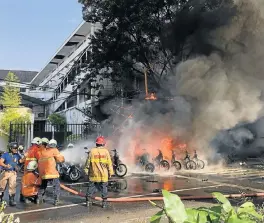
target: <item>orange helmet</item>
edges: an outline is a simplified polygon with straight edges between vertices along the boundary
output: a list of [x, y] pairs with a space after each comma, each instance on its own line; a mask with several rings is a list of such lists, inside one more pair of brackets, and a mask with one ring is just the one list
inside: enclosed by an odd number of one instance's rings
[[96, 143], [96, 144], [103, 145], [107, 144], [106, 143], [105, 138], [103, 136], [99, 136], [98, 138], [97, 136]]

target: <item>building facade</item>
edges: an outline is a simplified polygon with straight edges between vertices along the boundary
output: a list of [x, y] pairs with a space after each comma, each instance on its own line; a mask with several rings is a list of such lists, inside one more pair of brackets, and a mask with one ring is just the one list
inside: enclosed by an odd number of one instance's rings
[[[45, 118], [54, 113], [58, 113], [66, 117], [68, 123], [73, 124], [77, 123], [78, 124], [84, 123], [87, 119], [87, 112], [83, 112], [90, 109], [92, 114], [93, 105], [97, 103], [102, 96], [107, 96], [112, 94], [112, 84], [110, 80], [99, 76], [93, 78], [89, 78], [89, 73], [84, 69], [87, 61], [87, 53], [90, 49], [90, 40], [89, 38], [99, 26], [91, 24], [83, 21], [79, 26], [70, 36], [57, 51], [54, 56], [50, 59], [43, 69], [33, 78], [30, 84], [33, 88], [27, 90], [26, 94], [30, 97], [38, 99], [45, 102]], [[81, 81], [84, 77], [87, 81]]]

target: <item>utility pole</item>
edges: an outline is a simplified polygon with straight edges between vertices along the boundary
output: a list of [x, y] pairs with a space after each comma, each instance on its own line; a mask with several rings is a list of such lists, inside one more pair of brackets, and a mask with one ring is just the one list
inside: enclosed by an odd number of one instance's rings
[[146, 98], [147, 98], [149, 94], [148, 91], [148, 84], [147, 73], [147, 69], [146, 67], [144, 72], [145, 78], [145, 88]]

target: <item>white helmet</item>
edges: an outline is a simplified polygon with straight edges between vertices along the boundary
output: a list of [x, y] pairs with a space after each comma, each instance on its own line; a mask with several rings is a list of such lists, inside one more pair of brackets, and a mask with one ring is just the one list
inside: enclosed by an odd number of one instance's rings
[[57, 141], [55, 139], [51, 139], [48, 144], [49, 147], [52, 148], [56, 148], [57, 146]]
[[24, 150], [24, 148], [21, 144], [18, 148], [19, 152], [20, 151]]
[[75, 146], [71, 143], [69, 144], [68, 144], [67, 148], [73, 148]]
[[38, 165], [37, 161], [30, 161], [27, 166], [27, 170], [29, 171], [33, 171], [37, 169], [38, 167]]
[[37, 137], [35, 137], [32, 141], [31, 143], [34, 144], [40, 145], [42, 143], [41, 138]]
[[41, 139], [42, 143], [46, 143], [47, 145], [49, 142], [50, 141], [46, 138], [43, 138]]

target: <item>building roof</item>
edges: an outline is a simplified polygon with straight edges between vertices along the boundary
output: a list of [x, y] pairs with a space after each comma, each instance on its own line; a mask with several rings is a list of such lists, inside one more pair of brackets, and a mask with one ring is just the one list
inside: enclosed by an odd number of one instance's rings
[[69, 37], [57, 51], [54, 56], [50, 59], [43, 69], [39, 72], [31, 82], [31, 84], [33, 84], [37, 86], [51, 73], [65, 60], [69, 57], [79, 44], [85, 40], [87, 36], [91, 31], [91, 24], [86, 22], [82, 22], [79, 26]]
[[[44, 105], [48, 103], [39, 99], [28, 95], [23, 93], [20, 93], [23, 101], [24, 100], [25, 100], [31, 103], [32, 104]], [[4, 89], [1, 85], [0, 88], [0, 97], [4, 91]]]
[[15, 74], [19, 79], [21, 83], [30, 83], [32, 80], [38, 73], [37, 71], [31, 71], [15, 70], [8, 70], [0, 69], [0, 81], [6, 78], [7, 75], [9, 71], [15, 73]]
[[31, 102], [31, 104], [33, 104], [44, 105], [48, 103], [37, 98], [30, 96], [26, 94], [21, 93], [21, 96], [23, 100]]

